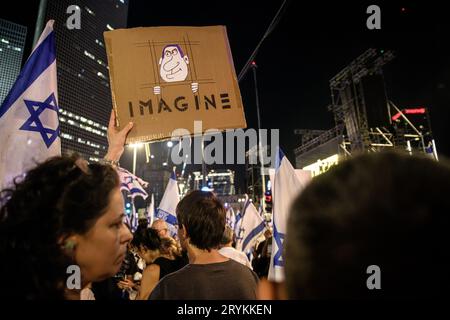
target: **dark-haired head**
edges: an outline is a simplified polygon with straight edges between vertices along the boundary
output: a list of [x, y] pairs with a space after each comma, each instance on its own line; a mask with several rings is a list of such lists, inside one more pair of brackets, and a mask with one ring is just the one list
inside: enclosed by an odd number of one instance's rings
[[[215, 197], [213, 193], [195, 190], [187, 194], [179, 203], [176, 210], [179, 228], [182, 229], [184, 228], [186, 233], [186, 239], [189, 239], [189, 243], [202, 250], [218, 249], [225, 229], [225, 223], [226, 211], [222, 203]], [[180, 241], [184, 237], [180, 234]]]
[[139, 228], [134, 234], [133, 240], [132, 240], [131, 244], [137, 249], [139, 254], [145, 261], [148, 264], [152, 263], [161, 253], [161, 239], [158, 234], [156, 230], [149, 228]]
[[29, 171], [23, 180], [15, 183], [15, 187], [1, 191], [0, 228], [0, 268], [2, 274], [15, 275], [18, 277], [6, 277], [2, 284], [2, 292], [10, 297], [33, 299], [61, 299], [65, 297], [67, 273], [68, 266], [74, 264], [80, 266], [82, 283], [101, 280], [114, 274], [120, 267], [130, 235], [122, 221], [123, 207], [123, 200], [120, 193], [118, 175], [112, 167], [98, 164], [88, 165], [77, 156], [51, 158]]
[[[314, 179], [293, 204], [292, 211], [289, 218], [286, 242], [286, 284], [289, 298], [409, 298], [441, 296], [448, 290], [449, 280], [448, 270], [449, 266], [448, 234], [450, 214], [450, 166], [444, 162], [439, 163], [430, 159], [389, 152], [359, 156], [344, 162], [326, 173]], [[371, 265], [379, 266], [381, 290], [369, 290], [367, 283], [376, 284], [376, 277], [368, 281], [369, 277], [377, 272]]]

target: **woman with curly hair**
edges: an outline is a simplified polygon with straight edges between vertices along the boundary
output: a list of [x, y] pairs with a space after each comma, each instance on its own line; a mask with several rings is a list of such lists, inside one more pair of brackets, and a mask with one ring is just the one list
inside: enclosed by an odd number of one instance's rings
[[[76, 156], [68, 156], [50, 158], [29, 171], [21, 181], [14, 181], [14, 187], [2, 191], [0, 195], [0, 273], [4, 275], [18, 275], [14, 277], [3, 277], [0, 297], [7, 299], [80, 299], [80, 291], [92, 282], [105, 279], [117, 273], [125, 256], [127, 245], [131, 240], [132, 235], [123, 223], [124, 209], [123, 199], [119, 186], [119, 177], [113, 166], [106, 164], [89, 164]], [[117, 162], [123, 152], [123, 145], [127, 134], [131, 128], [131, 124], [119, 132], [114, 126], [114, 115], [112, 114], [108, 131], [109, 147], [106, 159]], [[75, 290], [70, 284], [71, 276], [76, 276], [76, 270], [79, 270], [79, 286], [75, 280]]]
[[137, 299], [140, 300], [147, 300], [153, 290], [159, 281], [161, 279], [168, 274], [176, 271], [185, 265], [180, 264], [181, 253], [174, 239], [170, 238], [161, 238], [155, 229], [148, 228], [138, 230], [135, 232], [132, 244], [137, 250], [139, 254], [145, 261], [147, 266], [143, 272], [139, 292]]

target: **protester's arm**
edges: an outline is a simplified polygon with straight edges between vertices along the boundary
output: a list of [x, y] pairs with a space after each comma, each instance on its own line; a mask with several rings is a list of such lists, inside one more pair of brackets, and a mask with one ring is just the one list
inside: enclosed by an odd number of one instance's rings
[[134, 282], [134, 281], [128, 278], [124, 279], [126, 280], [122, 280], [117, 283], [118, 287], [121, 289], [131, 289], [135, 290], [137, 289], [137, 285]]
[[144, 270], [141, 281], [141, 285], [137, 299], [138, 300], [147, 300], [159, 281], [160, 272], [160, 268], [159, 266], [155, 264], [151, 264]]
[[116, 119], [114, 110], [112, 110], [108, 127], [108, 149], [107, 153], [104, 158], [109, 161], [118, 162], [121, 156], [124, 151], [124, 146], [126, 138], [133, 126], [133, 122], [129, 122], [123, 129], [119, 131], [116, 126]]

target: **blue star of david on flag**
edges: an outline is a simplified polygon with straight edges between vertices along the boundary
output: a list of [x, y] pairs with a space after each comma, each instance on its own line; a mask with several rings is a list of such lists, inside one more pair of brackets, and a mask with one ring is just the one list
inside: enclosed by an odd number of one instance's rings
[[39, 116], [47, 109], [53, 110], [57, 113], [59, 108], [57, 104], [56, 99], [53, 92], [46, 100], [42, 102], [29, 100], [24, 100], [25, 104], [27, 108], [30, 113], [30, 118], [18, 129], [28, 131], [39, 132], [44, 141], [45, 145], [49, 148], [59, 135], [59, 124], [55, 131], [49, 128], [45, 128]]
[[168, 223], [174, 226], [176, 226], [178, 223], [177, 218], [171, 214], [159, 208], [157, 212], [156, 217], [159, 219], [165, 220]]
[[285, 234], [283, 233], [278, 232], [278, 231], [275, 224], [274, 225], [274, 232], [273, 237], [277, 245], [277, 249], [278, 248], [274, 256], [274, 266], [277, 266], [284, 267], [284, 260], [282, 260], [282, 255], [283, 243], [285, 238]]

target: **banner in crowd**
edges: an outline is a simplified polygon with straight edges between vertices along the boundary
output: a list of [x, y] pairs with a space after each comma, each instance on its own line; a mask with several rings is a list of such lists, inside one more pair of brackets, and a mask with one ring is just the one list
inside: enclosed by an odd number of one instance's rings
[[194, 121], [202, 121], [202, 131], [210, 129], [246, 128], [246, 122], [242, 102], [227, 35], [226, 28], [222, 26], [211, 26], [207, 27], [151, 27], [113, 30], [104, 33], [108, 59], [110, 80], [114, 110], [120, 127], [131, 121], [135, 123], [127, 138], [127, 143], [133, 143], [170, 138], [174, 129], [183, 128], [194, 134]]

